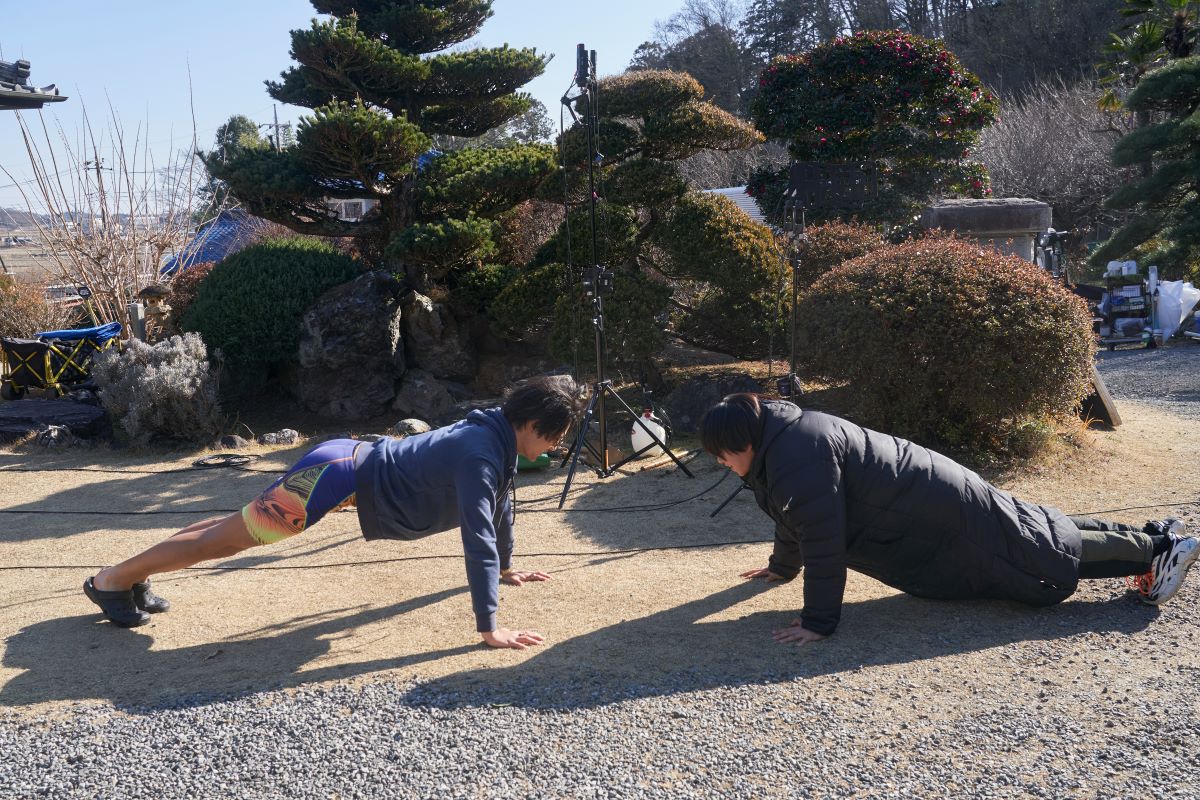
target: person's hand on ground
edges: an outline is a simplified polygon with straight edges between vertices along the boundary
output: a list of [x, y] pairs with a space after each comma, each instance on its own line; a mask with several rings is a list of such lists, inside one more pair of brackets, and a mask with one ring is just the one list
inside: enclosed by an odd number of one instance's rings
[[495, 631], [486, 631], [481, 634], [484, 642], [493, 647], [500, 648], [509, 648], [523, 650], [530, 646], [541, 645], [544, 641], [544, 636], [535, 631], [520, 630], [516, 631], [498, 627]]
[[501, 575], [501, 581], [511, 585], [519, 586], [528, 581], [547, 581], [552, 580], [551, 576], [545, 572], [537, 571], [531, 571], [511, 570]]
[[787, 579], [777, 574], [772, 572], [767, 568], [759, 568], [740, 573], [740, 577], [751, 580], [755, 579], [764, 578], [768, 583], [781, 582], [785, 582]]
[[797, 619], [792, 621], [791, 626], [773, 631], [773, 638], [777, 641], [783, 643], [794, 643], [799, 646], [824, 639], [827, 636], [808, 630], [802, 626], [801, 621]]

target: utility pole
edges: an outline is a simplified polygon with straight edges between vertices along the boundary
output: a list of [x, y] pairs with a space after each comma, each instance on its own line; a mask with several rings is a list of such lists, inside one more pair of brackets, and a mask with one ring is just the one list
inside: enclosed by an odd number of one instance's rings
[[85, 168], [94, 164], [97, 178], [97, 191], [98, 203], [100, 210], [102, 224], [107, 231], [108, 225], [108, 219], [105, 196], [102, 179], [102, 158], [97, 157], [95, 161], [84, 161]]
[[274, 123], [275, 137], [275, 146], [276, 152], [281, 152], [282, 149], [280, 135], [280, 128], [278, 120], [277, 107], [274, 103], [273, 106]]

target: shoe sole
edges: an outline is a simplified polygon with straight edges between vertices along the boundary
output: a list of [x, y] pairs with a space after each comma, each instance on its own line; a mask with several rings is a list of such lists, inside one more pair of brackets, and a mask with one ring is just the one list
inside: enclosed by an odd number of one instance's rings
[[1158, 595], [1155, 599], [1145, 599], [1144, 602], [1155, 606], [1160, 605], [1168, 601], [1176, 595], [1182, 586], [1191, 567], [1200, 557], [1200, 543], [1195, 543], [1175, 572], [1174, 580], [1160, 588]]
[[90, 577], [83, 585], [83, 590], [88, 599], [100, 608], [102, 614], [110, 623], [118, 627], [127, 628], [139, 627], [143, 625], [148, 624], [151, 620], [149, 616], [141, 617], [133, 621], [119, 621], [111, 617], [95, 594], [96, 590], [92, 584]]

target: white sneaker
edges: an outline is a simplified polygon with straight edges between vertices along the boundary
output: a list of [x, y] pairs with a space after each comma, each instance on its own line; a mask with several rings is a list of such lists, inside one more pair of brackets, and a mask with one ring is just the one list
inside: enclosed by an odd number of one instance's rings
[[1164, 529], [1170, 543], [1167, 549], [1153, 559], [1150, 572], [1138, 578], [1136, 588], [1141, 595], [1141, 599], [1148, 604], [1159, 605], [1168, 601], [1178, 592], [1189, 569], [1200, 556], [1200, 543], [1197, 539], [1183, 536], [1185, 528], [1181, 521], [1172, 519], [1165, 521]]

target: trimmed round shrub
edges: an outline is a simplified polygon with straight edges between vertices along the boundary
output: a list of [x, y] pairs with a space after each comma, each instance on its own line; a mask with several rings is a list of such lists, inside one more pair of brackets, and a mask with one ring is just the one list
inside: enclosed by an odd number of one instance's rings
[[877, 251], [886, 246], [881, 234], [871, 226], [837, 221], [831, 221], [823, 224], [807, 227], [807, 238], [802, 249], [797, 270], [798, 285], [801, 291], [810, 286], [823, 275], [846, 261]]
[[518, 274], [519, 268], [506, 264], [484, 264], [477, 268], [466, 270], [454, 276], [455, 280], [450, 296], [450, 301], [454, 308], [468, 315], [489, 311], [492, 304], [503, 290], [508, 287]]
[[303, 315], [326, 290], [356, 277], [360, 272], [358, 263], [348, 256], [339, 253], [327, 242], [314, 239], [289, 238], [266, 240], [230, 256], [217, 264], [202, 282], [195, 301], [182, 318], [181, 327], [199, 333], [210, 350], [220, 349], [233, 382], [253, 384], [264, 382], [272, 369], [293, 363], [296, 359]]
[[549, 319], [557, 299], [563, 295], [566, 278], [566, 268], [563, 264], [553, 262], [545, 264], [518, 269], [500, 289], [489, 307], [489, 313], [501, 332], [513, 338], [520, 338]]
[[1088, 389], [1095, 346], [1087, 305], [1032, 264], [952, 237], [935, 236], [880, 250], [848, 262], [821, 277], [801, 298], [798, 308], [798, 356], [809, 377], [850, 384], [866, 425], [920, 441], [983, 451], [1004, 449], [1006, 435], [1029, 420], [1073, 414]]
[[606, 194], [611, 201], [622, 205], [655, 208], [668, 207], [687, 192], [687, 183], [679, 174], [677, 166], [673, 163], [646, 158], [635, 158], [626, 161], [612, 169], [606, 180]]
[[769, 288], [782, 286], [786, 271], [767, 228], [753, 222], [731, 199], [718, 195], [691, 192], [682, 197], [675, 205], [665, 223], [655, 231], [654, 241], [664, 252], [663, 272], [673, 277], [688, 278], [705, 281], [738, 297]]
[[701, 295], [693, 304], [691, 313], [680, 314], [674, 328], [684, 339], [705, 348], [748, 359], [764, 358], [771, 354], [778, 358], [789, 353], [788, 328], [790, 300], [783, 292], [764, 291], [738, 296], [718, 290], [711, 290]]
[[[617, 270], [614, 277], [614, 293], [603, 299], [608, 366], [636, 368], [660, 350], [663, 344], [667, 302], [672, 288], [641, 273]], [[554, 321], [550, 336], [550, 354], [568, 363], [574, 363], [577, 355], [580, 367], [591, 369], [595, 366], [594, 328], [591, 302], [578, 287], [574, 293], [560, 295], [554, 305]]]
[[663, 70], [634, 70], [600, 80], [601, 111], [608, 117], [642, 118], [666, 107], [672, 107], [704, 100], [704, 89], [696, 79], [686, 73]]

